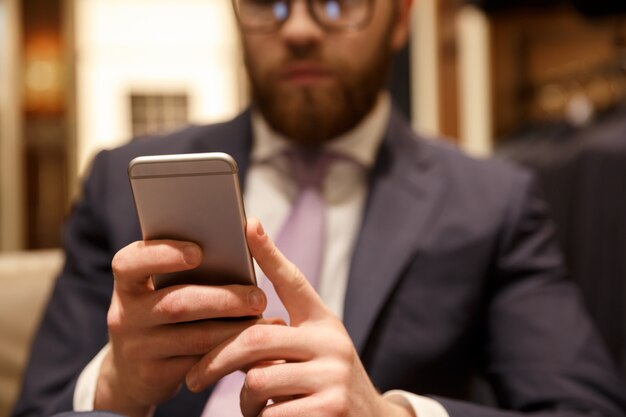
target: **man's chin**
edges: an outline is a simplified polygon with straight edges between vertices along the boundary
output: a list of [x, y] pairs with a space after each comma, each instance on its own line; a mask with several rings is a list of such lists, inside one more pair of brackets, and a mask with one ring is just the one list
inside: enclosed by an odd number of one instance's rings
[[279, 89], [275, 95], [269, 100], [256, 100], [259, 109], [273, 129], [296, 143], [307, 146], [314, 146], [323, 144], [350, 130], [358, 124], [365, 114], [361, 111], [357, 112], [337, 87], [332, 86], [321, 88], [317, 85], [316, 88], [303, 87], [295, 89]]
[[347, 117], [345, 110], [335, 103], [323, 102], [303, 102], [293, 103], [279, 107], [273, 112], [273, 116], [268, 121], [273, 128], [295, 142], [304, 145], [310, 146], [323, 144], [340, 135], [351, 128], [350, 123], [346, 123]]

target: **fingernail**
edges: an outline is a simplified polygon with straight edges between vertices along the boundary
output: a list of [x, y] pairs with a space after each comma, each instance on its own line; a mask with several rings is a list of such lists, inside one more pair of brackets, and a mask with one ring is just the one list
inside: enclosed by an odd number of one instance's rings
[[185, 262], [189, 265], [193, 265], [197, 264], [200, 260], [201, 255], [199, 250], [196, 246], [192, 245], [188, 245], [183, 248], [183, 257]]
[[261, 290], [255, 289], [248, 293], [248, 304], [253, 310], [258, 311], [262, 311], [265, 306], [265, 297]]
[[197, 387], [198, 383], [197, 379], [197, 375], [192, 370], [187, 376], [186, 380], [186, 384], [188, 388], [191, 392], [196, 392]]
[[258, 236], [264, 236], [265, 232], [263, 227], [261, 223], [259, 221], [257, 228], [257, 232]]
[[283, 326], [287, 326], [287, 324], [282, 318], [276, 317], [271, 317], [273, 318], [266, 319], [268, 324], [275, 325]]

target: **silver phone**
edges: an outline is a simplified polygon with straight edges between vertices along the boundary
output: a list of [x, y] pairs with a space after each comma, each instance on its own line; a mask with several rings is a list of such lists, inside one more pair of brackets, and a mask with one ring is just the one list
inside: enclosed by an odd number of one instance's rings
[[238, 284], [256, 284], [253, 262], [247, 244], [245, 234], [246, 219], [239, 182], [237, 164], [230, 155], [223, 153], [202, 153], [198, 154], [167, 155], [138, 157], [129, 162], [128, 173], [144, 240], [169, 239], [195, 242], [203, 249], [203, 260], [200, 266], [190, 271], [156, 275], [152, 277], [156, 290], [170, 285], [191, 284], [221, 285]]

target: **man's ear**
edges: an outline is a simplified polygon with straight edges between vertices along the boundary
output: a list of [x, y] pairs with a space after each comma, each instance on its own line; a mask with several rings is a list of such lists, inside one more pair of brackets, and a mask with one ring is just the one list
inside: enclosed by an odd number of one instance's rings
[[413, 0], [395, 0], [396, 5], [395, 22], [391, 38], [391, 46], [394, 51], [399, 51], [405, 46], [408, 40], [410, 33], [411, 10], [413, 5]]

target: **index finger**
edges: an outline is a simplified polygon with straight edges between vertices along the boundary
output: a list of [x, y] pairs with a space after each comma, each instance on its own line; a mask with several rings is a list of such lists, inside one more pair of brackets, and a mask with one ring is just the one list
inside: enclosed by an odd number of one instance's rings
[[168, 240], [155, 240], [153, 241], [140, 241], [132, 243], [117, 252], [112, 261], [111, 265], [118, 290], [129, 293], [139, 293], [154, 290], [150, 275], [190, 270], [198, 266], [202, 258], [202, 252], [198, 245], [193, 243]]
[[264, 273], [272, 283], [279, 297], [283, 303], [290, 317], [292, 325], [297, 325], [308, 320], [314, 320], [326, 318], [330, 312], [302, 272], [280, 252], [266, 233], [258, 219], [248, 219], [246, 231], [249, 249], [251, 253]]

